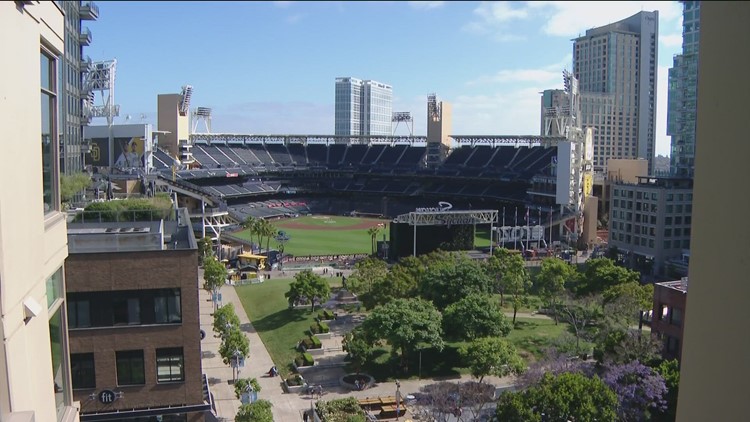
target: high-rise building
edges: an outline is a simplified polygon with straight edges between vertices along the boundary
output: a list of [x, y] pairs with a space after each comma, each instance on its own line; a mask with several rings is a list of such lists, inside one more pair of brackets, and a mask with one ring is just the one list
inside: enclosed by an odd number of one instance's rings
[[606, 172], [607, 160], [611, 158], [631, 159], [642, 158], [649, 160], [649, 171], [653, 171], [653, 162], [655, 151], [655, 122], [657, 78], [658, 38], [658, 11], [651, 12], [643, 11], [621, 21], [586, 31], [585, 35], [575, 39], [573, 49], [574, 75], [578, 79], [582, 97], [582, 126], [595, 128], [593, 137], [594, 153], [594, 170], [598, 173]]
[[747, 174], [747, 158], [750, 154], [750, 143], [746, 142], [748, 130], [745, 106], [750, 95], [746, 69], [750, 68], [750, 55], [738, 53], [741, 46], [750, 44], [750, 2], [702, 2], [701, 7], [700, 61], [698, 67], [696, 138], [701, 144], [705, 138], [711, 143], [697, 149], [695, 157], [694, 204], [688, 291], [684, 324], [679, 392], [676, 420], [682, 422], [713, 421], [738, 421], [748, 419], [748, 390], [747, 381], [750, 376], [750, 340], [746, 334], [750, 325], [750, 315], [747, 311], [747, 299], [750, 295], [750, 265], [749, 252], [743, 245], [750, 236], [750, 228], [744, 221], [750, 208], [750, 196], [742, 193]]
[[61, 171], [66, 174], [80, 173], [84, 167], [83, 131], [82, 127], [89, 123], [83, 115], [83, 100], [87, 95], [83, 88], [83, 75], [89, 70], [92, 63], [91, 59], [83, 54], [83, 48], [91, 43], [92, 35], [90, 30], [82, 26], [83, 21], [98, 19], [99, 13], [98, 6], [90, 1], [58, 1], [65, 14], [65, 42], [64, 55], [61, 60], [60, 67], [61, 79], [60, 102], [60, 132], [62, 147], [61, 162]]
[[3, 128], [8, 135], [3, 142], [3, 164], [0, 168], [0, 250], [0, 364], [0, 421], [79, 421], [79, 415], [73, 404], [69, 364], [64, 271], [64, 261], [68, 254], [66, 238], [66, 216], [61, 207], [59, 181], [60, 152], [58, 130], [58, 118], [63, 88], [61, 70], [65, 45], [65, 17], [61, 2], [17, 2], [0, 2], [0, 56], [6, 58], [0, 81], [0, 113], [3, 117]]
[[348, 77], [340, 77], [335, 80], [335, 135], [362, 135], [391, 136], [392, 104], [392, 86], [371, 80], [364, 80]]
[[698, 46], [700, 30], [700, 1], [684, 1], [683, 6], [683, 35], [682, 54], [673, 57], [673, 66], [669, 71], [669, 79], [667, 121], [667, 134], [671, 136], [670, 170], [674, 175], [682, 177], [693, 177], [696, 142], [695, 130], [696, 126], [697, 73], [698, 67]]

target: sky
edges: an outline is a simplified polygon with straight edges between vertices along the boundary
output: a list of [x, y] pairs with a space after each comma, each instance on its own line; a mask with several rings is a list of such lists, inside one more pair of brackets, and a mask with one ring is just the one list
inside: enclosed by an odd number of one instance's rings
[[[277, 134], [334, 134], [334, 80], [343, 76], [375, 80], [393, 86], [393, 111], [410, 111], [414, 120], [414, 135], [426, 135], [426, 98], [431, 92], [453, 105], [453, 135], [538, 135], [540, 130], [540, 91], [562, 87], [562, 69], [572, 70], [572, 40], [590, 28], [620, 20], [643, 10], [659, 12], [658, 78], [657, 83], [657, 154], [669, 155], [669, 138], [666, 134], [667, 71], [674, 55], [681, 53], [681, 5], [677, 2], [579, 2], [557, 1], [513, 2], [385, 2], [240, 2], [200, 1], [187, 2], [99, 2], [99, 20], [83, 23], [93, 32], [92, 43], [83, 52], [95, 61], [117, 59], [115, 102], [121, 106], [116, 123], [156, 122], [157, 94], [179, 93], [183, 85], [193, 85], [192, 107], [212, 107], [212, 133]], [[396, 130], [397, 136], [410, 134], [403, 123]], [[91, 124], [103, 124], [98, 118]]]

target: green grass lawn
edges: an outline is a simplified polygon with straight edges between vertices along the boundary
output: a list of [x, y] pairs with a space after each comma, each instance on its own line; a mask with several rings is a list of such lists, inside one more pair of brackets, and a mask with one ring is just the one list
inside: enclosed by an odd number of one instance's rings
[[553, 319], [531, 318], [517, 317], [515, 326], [507, 338], [519, 351], [527, 361], [541, 357], [544, 350], [551, 345], [554, 340], [568, 330], [568, 325], [562, 322], [556, 325]]
[[289, 309], [288, 304], [284, 295], [289, 290], [289, 285], [293, 279], [272, 279], [260, 284], [243, 285], [235, 288], [249, 318], [264, 344], [274, 362], [284, 377], [291, 371], [291, 363], [297, 353], [294, 349], [298, 341], [304, 338], [317, 313], [313, 314], [308, 310]]
[[[339, 229], [365, 222], [383, 222], [387, 220], [368, 219], [355, 217], [333, 216], [327, 219], [320, 218], [320, 216], [306, 216], [274, 223], [277, 228], [286, 232], [290, 239], [284, 249], [285, 254], [289, 254], [297, 256], [372, 253], [371, 236], [367, 234], [367, 229], [355, 229], [347, 230]], [[322, 228], [337, 228], [337, 230], [312, 230], [284, 227], [289, 223], [297, 223], [318, 226]], [[250, 238], [249, 231], [241, 231], [232, 234], [245, 240]], [[384, 233], [388, 239], [388, 230], [381, 230], [377, 240], [382, 240]], [[273, 249], [277, 246], [272, 239], [270, 244]]]

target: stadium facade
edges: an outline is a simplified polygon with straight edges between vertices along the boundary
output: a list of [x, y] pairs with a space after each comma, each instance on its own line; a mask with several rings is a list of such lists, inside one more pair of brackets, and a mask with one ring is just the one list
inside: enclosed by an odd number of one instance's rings
[[608, 159], [613, 158], [643, 158], [649, 160], [649, 172], [653, 171], [653, 162], [655, 154], [655, 126], [658, 44], [658, 11], [651, 12], [643, 11], [623, 20], [604, 26], [587, 30], [584, 36], [576, 38], [573, 45], [573, 72], [579, 81], [582, 97], [582, 126], [596, 128], [593, 139], [594, 151], [593, 165], [595, 173], [605, 173]]
[[371, 80], [362, 80], [350, 77], [340, 77], [335, 79], [335, 135], [391, 136], [392, 128], [392, 101], [393, 95], [391, 86], [383, 83]]

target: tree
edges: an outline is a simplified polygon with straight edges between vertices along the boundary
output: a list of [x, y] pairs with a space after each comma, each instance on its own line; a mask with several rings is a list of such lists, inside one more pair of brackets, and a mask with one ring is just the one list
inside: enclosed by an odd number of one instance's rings
[[513, 323], [515, 324], [518, 309], [526, 303], [528, 292], [531, 286], [531, 282], [526, 269], [525, 263], [521, 255], [517, 253], [512, 253], [501, 248], [499, 252], [492, 257], [497, 256], [499, 263], [492, 264], [492, 268], [501, 272], [496, 289], [503, 291], [511, 296], [511, 300], [513, 308]]
[[342, 350], [347, 352], [350, 361], [355, 369], [356, 373], [359, 374], [363, 365], [367, 362], [372, 354], [373, 350], [372, 346], [365, 340], [364, 335], [359, 327], [344, 336], [342, 343]]
[[511, 265], [512, 256], [517, 254], [520, 258], [520, 254], [505, 248], [497, 248], [494, 251], [492, 256], [487, 260], [483, 266], [486, 273], [495, 280], [493, 286], [495, 291], [500, 294], [501, 298], [500, 305], [504, 307], [504, 296], [507, 289], [506, 280], [504, 277], [507, 267]]
[[219, 353], [223, 361], [227, 365], [231, 363], [231, 360], [237, 351], [241, 357], [246, 358], [249, 354], [249, 341], [242, 331], [237, 327], [232, 327], [227, 332], [226, 336], [222, 338], [222, 342], [219, 348]]
[[583, 338], [588, 339], [593, 337], [595, 333], [590, 331], [595, 328], [595, 324], [602, 318], [602, 310], [599, 298], [594, 296], [589, 296], [582, 298], [575, 298], [569, 297], [561, 304], [561, 313], [563, 320], [570, 324], [576, 338], [576, 351], [581, 352], [580, 341]]
[[[215, 258], [204, 260], [204, 281], [203, 288], [213, 295], [217, 293], [220, 288], [224, 285], [227, 279], [227, 271], [225, 266]], [[214, 302], [215, 306], [216, 302]]]
[[197, 241], [198, 245], [199, 256], [202, 262], [209, 257], [213, 258], [213, 242], [211, 238], [206, 236]]
[[380, 226], [372, 226], [374, 227], [370, 227], [367, 231], [367, 233], [371, 238], [371, 247], [372, 255], [374, 255], [376, 251], [376, 242], [377, 236], [380, 231]]
[[330, 296], [330, 286], [322, 277], [314, 273], [310, 270], [306, 270], [298, 273], [294, 276], [295, 280], [290, 285], [289, 290], [285, 295], [291, 308], [295, 302], [301, 299], [305, 299], [310, 301], [312, 305], [312, 312], [315, 312], [315, 303], [316, 299], [323, 301], [327, 301]]
[[533, 422], [552, 421], [599, 422], [613, 422], [617, 420], [617, 411], [618, 401], [615, 393], [599, 378], [595, 376], [590, 378], [578, 373], [564, 373], [556, 376], [545, 374], [539, 384], [522, 392], [506, 392], [501, 396], [496, 409], [496, 419], [505, 422]]
[[630, 327], [640, 322], [641, 312], [652, 308], [653, 304], [653, 284], [641, 285], [640, 283], [630, 281], [607, 288], [602, 295], [604, 307], [608, 316], [614, 322], [620, 324], [624, 327]]
[[443, 324], [446, 335], [456, 339], [472, 340], [481, 337], [506, 337], [510, 332], [512, 327], [499, 306], [489, 294], [479, 294], [473, 293], [448, 306], [443, 314]]
[[418, 298], [412, 299], [397, 299], [382, 306], [377, 307], [366, 317], [361, 326], [366, 339], [371, 343], [377, 340], [386, 340], [391, 346], [394, 353], [400, 352], [401, 367], [408, 372], [408, 359], [411, 352], [421, 343], [425, 343], [440, 350], [445, 346], [441, 335], [442, 316], [432, 303]]
[[470, 369], [472, 376], [479, 378], [480, 384], [484, 377], [490, 375], [501, 377], [512, 374], [517, 375], [523, 373], [526, 366], [523, 360], [518, 354], [514, 346], [506, 340], [493, 337], [486, 337], [475, 340], [467, 346], [461, 349], [461, 354], [465, 362]]
[[619, 405], [618, 410], [619, 420], [623, 422], [650, 420], [651, 410], [659, 412], [667, 408], [664, 398], [667, 391], [664, 378], [650, 368], [637, 361], [633, 361], [625, 364], [606, 365], [604, 372], [603, 381], [616, 393]]
[[549, 258], [542, 261], [541, 269], [536, 278], [536, 286], [541, 296], [553, 313], [556, 325], [558, 324], [558, 309], [562, 296], [565, 292], [565, 285], [575, 280], [577, 276], [577, 272], [575, 268], [559, 258]]
[[60, 177], [60, 195], [63, 203], [71, 202], [75, 195], [86, 189], [91, 183], [91, 178], [88, 173], [75, 173], [77, 174], [67, 175], [62, 174]]
[[373, 257], [369, 257], [356, 263], [354, 268], [355, 270], [351, 276], [347, 278], [347, 289], [357, 294], [368, 294], [372, 292], [373, 285], [385, 278], [388, 273], [387, 265], [383, 260]]
[[657, 363], [661, 360], [661, 352], [663, 345], [658, 338], [649, 334], [643, 334], [636, 330], [618, 327], [605, 327], [597, 337], [594, 352], [594, 356], [597, 361], [601, 363], [606, 363], [623, 364], [636, 360], [645, 364], [650, 365]]
[[418, 286], [418, 279], [425, 270], [420, 260], [417, 258], [409, 256], [404, 258], [395, 265], [386, 273], [385, 277], [378, 279], [374, 279], [371, 292], [362, 298], [364, 304], [368, 309], [372, 309], [376, 306], [385, 304], [394, 299], [401, 298], [408, 298], [417, 296]]
[[654, 370], [664, 379], [667, 390], [667, 393], [664, 397], [666, 404], [666, 408], [659, 413], [654, 415], [654, 420], [667, 422], [668, 421], [676, 421], [676, 410], [680, 375], [679, 368], [679, 362], [675, 359], [662, 361]]
[[419, 281], [420, 296], [427, 300], [431, 300], [440, 311], [459, 299], [473, 293], [491, 293], [491, 280], [482, 269], [480, 264], [464, 255], [454, 255], [453, 259], [436, 262], [429, 266]]
[[232, 303], [230, 303], [218, 308], [214, 313], [213, 330], [223, 338], [228, 335], [229, 331], [232, 329], [240, 327], [240, 320], [236, 313]]
[[252, 388], [252, 391], [256, 392], [256, 393], [261, 391], [261, 386], [256, 378], [245, 378], [243, 379], [238, 379], [234, 384], [234, 388], [235, 394], [237, 399], [241, 399], [242, 394], [247, 390], [248, 386]]
[[576, 286], [576, 293], [580, 296], [602, 292], [613, 286], [623, 283], [630, 282], [639, 282], [640, 278], [639, 273], [616, 265], [611, 259], [605, 258], [595, 258], [587, 261], [584, 272]]
[[542, 358], [531, 363], [522, 374], [518, 377], [516, 385], [519, 389], [523, 390], [538, 385], [546, 373], [555, 376], [565, 373], [584, 373], [584, 365], [583, 361], [575, 359], [570, 359], [569, 355], [555, 348], [548, 348], [544, 353]]
[[260, 220], [257, 218], [252, 216], [248, 216], [242, 223], [242, 227], [247, 230], [248, 230], [249, 235], [249, 239], [252, 245], [254, 233], [256, 235], [257, 223]]
[[235, 417], [235, 422], [274, 422], [273, 415], [271, 410], [272, 406], [271, 402], [265, 399], [261, 399], [249, 404], [242, 405], [239, 409], [237, 414]]

